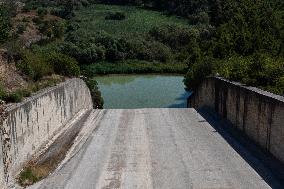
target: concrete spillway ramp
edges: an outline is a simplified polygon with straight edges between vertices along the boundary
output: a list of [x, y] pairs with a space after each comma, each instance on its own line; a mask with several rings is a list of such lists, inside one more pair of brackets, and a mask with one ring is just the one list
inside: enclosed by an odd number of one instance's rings
[[137, 109], [135, 110], [94, 110], [89, 117], [66, 158], [56, 171], [47, 178], [28, 188], [32, 189], [55, 188], [78, 189], [106, 189], [113, 188], [136, 189], [149, 189], [153, 188], [166, 189], [209, 188], [254, 188], [258, 189], [267, 188], [281, 188], [281, 185], [277, 183], [267, 170], [265, 178], [250, 165], [250, 161], [254, 161], [255, 166], [259, 163], [244, 149], [243, 154], [247, 154], [245, 159], [200, 115], [193, 109]]

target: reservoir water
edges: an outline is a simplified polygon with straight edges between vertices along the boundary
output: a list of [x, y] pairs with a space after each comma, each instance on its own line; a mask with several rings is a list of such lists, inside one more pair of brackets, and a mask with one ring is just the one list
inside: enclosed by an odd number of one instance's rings
[[186, 102], [190, 92], [185, 91], [183, 81], [183, 76], [159, 75], [110, 75], [108, 76], [99, 76], [94, 78], [98, 81], [100, 92], [101, 90], [105, 102], [103, 107], [106, 109], [125, 109], [148, 108], [186, 108]]

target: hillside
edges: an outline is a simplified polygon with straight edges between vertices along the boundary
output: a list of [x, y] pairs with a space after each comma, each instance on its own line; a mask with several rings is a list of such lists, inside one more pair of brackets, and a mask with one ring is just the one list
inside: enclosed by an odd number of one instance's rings
[[20, 75], [25, 75], [25, 80], [36, 82], [55, 74], [67, 77], [78, 76], [82, 74], [91, 78], [97, 74], [122, 73], [177, 73], [185, 75], [185, 85], [190, 90], [194, 90], [206, 76], [218, 75], [234, 81], [239, 81], [245, 84], [258, 87], [282, 95], [284, 94], [284, 3], [280, 0], [261, 0], [257, 1], [243, 0], [238, 1], [228, 0], [223, 1], [213, 0], [172, 0], [168, 1], [160, 0], [141, 0], [137, 1], [121, 0], [117, 1], [109, 0], [87, 0], [73, 1], [65, 0], [59, 1], [25, 0], [21, 7], [16, 9], [12, 1], [6, 1], [0, 8], [1, 15], [0, 36], [1, 47], [7, 49]]

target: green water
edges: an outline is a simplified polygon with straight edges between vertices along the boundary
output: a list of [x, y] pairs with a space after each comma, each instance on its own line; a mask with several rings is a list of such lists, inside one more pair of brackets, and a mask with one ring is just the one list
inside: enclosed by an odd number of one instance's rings
[[108, 76], [100, 76], [94, 78], [98, 81], [99, 87], [105, 102], [104, 104], [104, 108], [109, 109], [123, 109], [146, 108], [186, 108], [186, 100], [190, 93], [184, 90], [183, 77], [181, 76], [154, 75], [153, 75], [112, 75]]

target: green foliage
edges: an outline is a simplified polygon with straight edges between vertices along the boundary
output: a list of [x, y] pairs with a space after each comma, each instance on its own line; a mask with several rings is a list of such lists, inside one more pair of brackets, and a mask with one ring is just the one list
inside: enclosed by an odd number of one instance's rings
[[54, 51], [54, 49], [46, 49], [42, 48], [38, 47], [40, 48], [35, 48], [32, 50], [24, 50], [20, 52], [20, 60], [16, 65], [18, 69], [35, 81], [41, 80], [44, 76], [48, 76], [54, 73], [66, 76], [79, 76], [80, 74], [80, 69], [76, 60], [75, 59], [61, 53]]
[[20, 173], [19, 178], [19, 182], [21, 186], [26, 186], [36, 182], [42, 179], [38, 177], [37, 178], [36, 173], [35, 175], [31, 168], [27, 168], [25, 169]]
[[4, 88], [0, 82], [0, 100], [4, 100], [4, 99], [6, 96], [6, 92]]
[[125, 13], [121, 12], [113, 12], [115, 13], [112, 12], [108, 13], [108, 15], [104, 18], [107, 20], [124, 20], [126, 18]]
[[135, 39], [132, 39], [127, 41], [128, 51], [126, 52], [130, 53], [128, 55], [129, 58], [143, 60], [150, 61], [169, 62], [172, 58], [173, 57], [171, 49], [169, 47], [162, 43], [157, 41], [152, 41], [143, 39], [139, 40]]
[[212, 74], [213, 74], [214, 66], [215, 62], [214, 59], [213, 59], [209, 57], [203, 57], [202, 59], [196, 62], [192, 65], [191, 66], [185, 77], [184, 81], [187, 88], [187, 89], [191, 90], [195, 90], [198, 86], [203, 80], [203, 79]]
[[[190, 27], [186, 27], [186, 23], [183, 19], [178, 19], [172, 16], [167, 17], [158, 12], [140, 9], [135, 7], [125, 6], [126, 7], [118, 6], [94, 5], [95, 11], [92, 9], [84, 9], [77, 11], [75, 21], [81, 20], [80, 22], [69, 24], [70, 26], [75, 25], [75, 27], [69, 27], [65, 40], [68, 43], [63, 43], [59, 46], [61, 52], [75, 58], [80, 64], [92, 64], [103, 61], [112, 62], [116, 62], [131, 59], [136, 59], [148, 61], [169, 62], [174, 62], [175, 57], [173, 50], [175, 44], [177, 47], [178, 42], [183, 43], [182, 41], [187, 37], [194, 41], [194, 31], [188, 31]], [[164, 41], [158, 39], [158, 34], [156, 39], [148, 33], [155, 25], [158, 28], [171, 28], [173, 33], [180, 31], [176, 36], [170, 39], [173, 43], [176, 42], [172, 47]], [[119, 22], [104, 19], [110, 12], [112, 13], [122, 12], [127, 15], [127, 19]], [[92, 18], [96, 16], [96, 20]], [[179, 41], [177, 42], [176, 43], [177, 37]]]
[[[79, 35], [92, 34], [103, 31], [111, 35], [118, 37], [124, 36], [131, 38], [137, 38], [137, 35], [144, 35], [148, 33], [153, 27], [176, 24], [174, 25], [187, 25], [187, 20], [183, 19], [180, 19], [175, 16], [166, 15], [161, 12], [142, 9], [138, 7], [130, 6], [122, 6], [110, 5], [96, 4], [89, 7], [83, 8], [75, 12], [75, 16], [74, 21], [78, 21], [77, 22], [81, 28], [77, 31]], [[105, 17], [111, 12], [113, 13], [118, 12], [123, 12], [127, 19], [123, 20], [106, 20]]]
[[35, 81], [37, 81], [43, 77], [49, 75], [51, 75], [53, 72], [52, 66], [47, 63], [42, 55], [31, 52], [31, 51], [26, 50], [21, 52], [21, 61], [16, 65], [18, 69], [19, 69], [25, 74], [31, 78]]
[[9, 10], [8, 12], [7, 7], [5, 4], [1, 4], [0, 7], [0, 43], [4, 42], [9, 37], [9, 33], [11, 28], [11, 18], [9, 14]]
[[48, 12], [46, 8], [40, 7], [37, 9], [37, 12], [38, 16], [42, 17], [43, 16], [47, 14]]
[[228, 58], [222, 60], [218, 60], [211, 58], [203, 58], [199, 61], [193, 64], [190, 69], [185, 78], [185, 83], [189, 90], [195, 90], [205, 77], [212, 75], [219, 75], [233, 81], [239, 81], [245, 84], [252, 86], [256, 86], [263, 89], [268, 90], [281, 95], [284, 95], [283, 85], [284, 65], [284, 58], [279, 58], [271, 57], [270, 55], [260, 54], [256, 54], [249, 56], [243, 56], [235, 55]]
[[176, 25], [164, 25], [166, 26], [155, 27], [150, 30], [149, 33], [154, 39], [168, 45], [169, 46], [174, 49], [180, 49], [184, 47], [185, 46], [191, 45], [195, 45], [198, 32], [189, 28], [189, 27], [182, 26]]
[[26, 30], [27, 25], [22, 23], [21, 22], [18, 26], [17, 24], [17, 34], [23, 34]]
[[48, 54], [47, 53], [45, 58], [47, 63], [52, 66], [54, 72], [61, 75], [70, 76], [79, 76], [80, 74], [80, 69], [76, 60], [75, 59], [63, 54], [55, 52], [52, 52]]
[[33, 20], [37, 25], [40, 32], [46, 36], [51, 39], [60, 38], [62, 38], [64, 34], [66, 26], [66, 23], [62, 21], [50, 20], [43, 20], [43, 18], [41, 17], [37, 17], [33, 19]]
[[100, 62], [95, 64], [87, 65], [83, 65], [82, 67], [82, 71], [84, 75], [88, 77], [92, 77], [99, 74], [130, 74], [137, 73], [135, 74], [150, 73], [174, 73], [185, 74], [187, 70], [187, 66], [186, 64], [176, 63], [168, 63], [150, 62], [138, 60], [128, 60], [124, 61], [115, 63], [105, 62]]
[[63, 81], [63, 78], [58, 76], [49, 76], [51, 77], [47, 77], [39, 81], [30, 83], [29, 85], [23, 88], [19, 89], [9, 92], [6, 91], [4, 87], [0, 84], [0, 100], [2, 100], [8, 103], [14, 103], [21, 102], [24, 97], [28, 97], [32, 95], [32, 93], [36, 92], [44, 88], [53, 86], [58, 83]]
[[22, 101], [24, 95], [23, 94], [22, 90], [19, 90], [12, 92], [8, 94], [5, 98], [5, 101], [10, 102], [15, 102], [17, 103]]
[[[214, 58], [212, 69], [207, 76], [211, 74], [216, 74], [235, 81], [239, 81], [248, 85], [255, 86], [283, 95], [283, 83], [281, 78], [283, 78], [283, 68], [284, 26], [284, 5], [283, 1], [274, 0], [272, 1], [265, 0], [253, 1], [243, 0], [237, 1], [227, 0], [223, 1], [211, 0], [204, 4], [209, 8], [207, 10], [197, 6], [194, 10], [203, 10], [210, 16], [210, 24], [216, 28], [206, 32], [204, 37], [202, 32], [199, 39], [199, 47], [203, 55]], [[209, 64], [203, 60], [197, 61], [189, 59], [190, 70], [185, 79], [185, 84], [191, 89], [197, 86], [202, 80], [198, 74], [194, 73], [197, 66]], [[195, 15], [202, 13], [198, 11], [197, 13], [192, 12], [190, 19]], [[197, 24], [206, 23], [199, 20]]]
[[8, 102], [20, 102], [22, 99], [24, 94], [22, 90], [17, 90], [13, 92], [7, 92], [4, 87], [0, 84], [0, 100], [2, 100]]
[[97, 81], [94, 79], [86, 79], [85, 81], [87, 85], [90, 90], [92, 98], [93, 104], [94, 109], [103, 109], [104, 102], [102, 96], [101, 97], [101, 92], [99, 90]]
[[264, 89], [283, 95], [284, 93], [283, 87], [284, 65], [284, 58], [278, 58], [272, 57], [268, 55], [262, 54], [253, 54], [255, 55], [245, 57], [241, 56], [234, 56], [224, 60], [220, 61], [216, 66], [216, 71], [222, 76], [231, 80], [239, 81], [245, 84], [252, 86], [257, 86]]
[[[64, 0], [62, 1], [50, 1], [55, 3], [49, 9], [51, 13], [70, 20], [67, 26], [57, 27], [52, 23], [46, 23], [42, 20], [38, 20], [38, 27], [46, 36], [64, 39], [64, 42], [58, 44], [55, 51], [73, 57], [81, 66], [86, 74], [91, 75], [99, 73], [142, 73], [172, 71], [179, 71], [180, 65], [188, 65], [188, 70], [184, 82], [189, 89], [195, 89], [205, 77], [217, 74], [226, 78], [262, 88], [283, 95], [284, 19], [284, 2], [280, 0], [260, 0], [256, 1], [244, 0], [235, 1], [231, 0], [150, 0], [137, 0], [133, 1], [127, 0], [106, 0], [72, 1]], [[32, 1], [37, 7], [45, 7], [49, 1]], [[123, 5], [125, 6], [95, 4], [91, 6], [88, 5], [98, 2]], [[152, 9], [161, 10], [161, 13]], [[178, 19], [175, 15], [183, 17]], [[166, 66], [171, 64], [172, 68]], [[88, 7], [78, 9], [84, 6]]]

